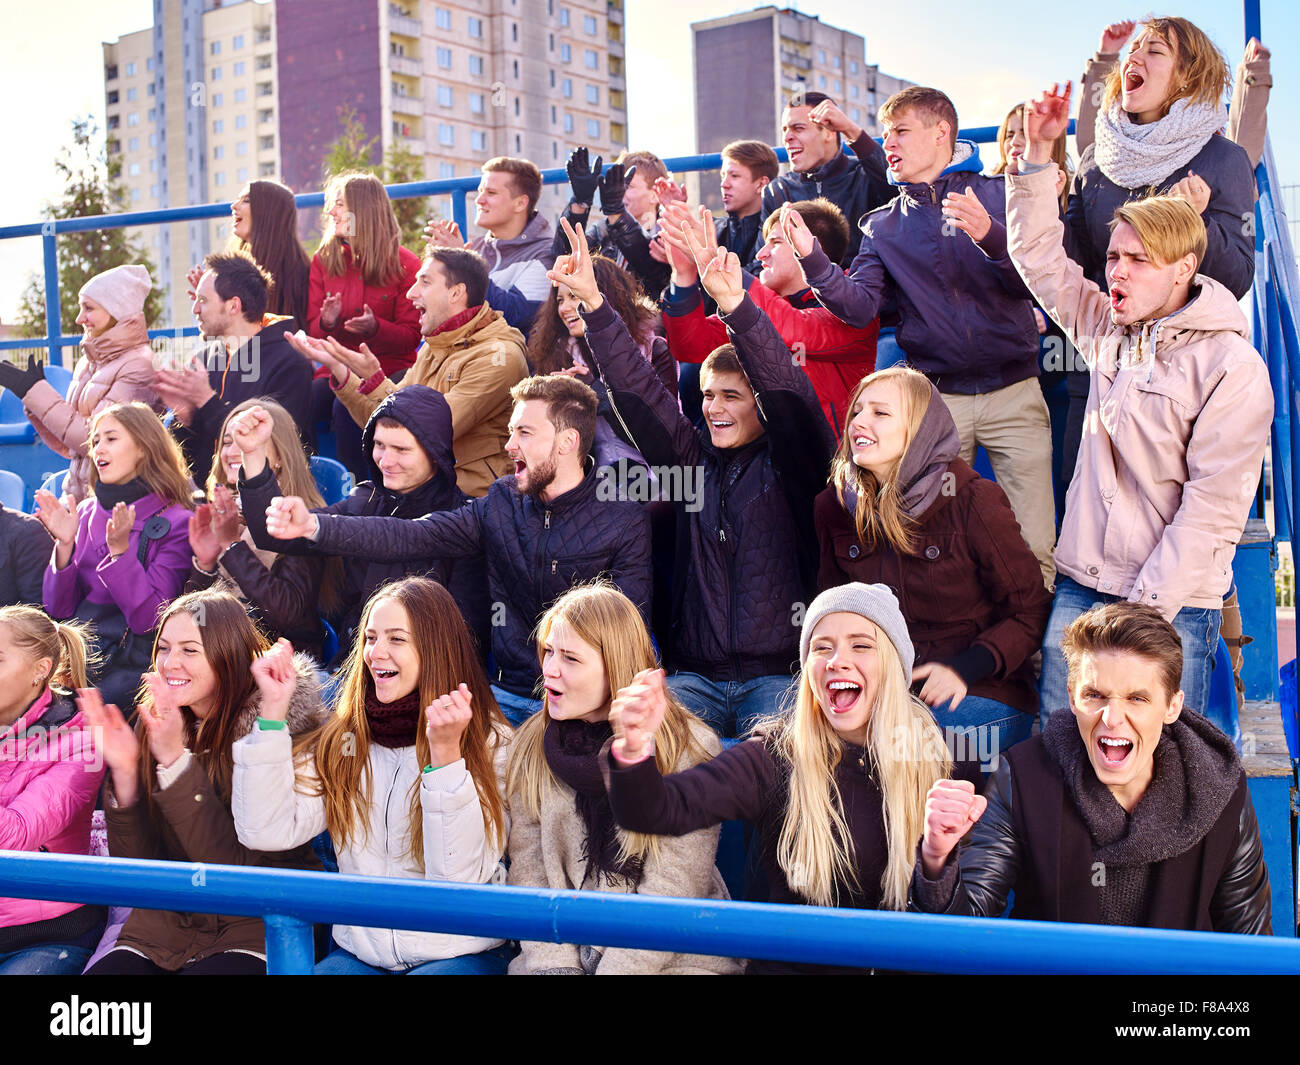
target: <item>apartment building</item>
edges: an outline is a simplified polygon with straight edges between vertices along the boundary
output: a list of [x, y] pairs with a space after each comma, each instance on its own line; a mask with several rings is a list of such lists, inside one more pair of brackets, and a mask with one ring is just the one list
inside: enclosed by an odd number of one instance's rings
[[692, 23], [697, 152], [716, 151], [734, 138], [759, 139], [775, 145], [780, 142], [780, 116], [787, 100], [799, 90], [818, 90], [834, 98], [851, 120], [878, 135], [877, 109], [891, 93], [912, 83], [883, 73], [865, 61], [865, 39], [860, 35], [823, 24], [817, 17], [769, 5], [745, 13]]

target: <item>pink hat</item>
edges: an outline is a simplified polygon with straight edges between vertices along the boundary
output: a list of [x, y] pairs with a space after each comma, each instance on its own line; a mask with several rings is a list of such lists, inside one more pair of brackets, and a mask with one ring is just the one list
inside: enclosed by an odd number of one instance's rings
[[101, 305], [115, 320], [120, 321], [133, 315], [141, 313], [152, 286], [151, 280], [147, 270], [140, 265], [122, 265], [92, 277], [80, 290], [80, 297], [91, 299]]

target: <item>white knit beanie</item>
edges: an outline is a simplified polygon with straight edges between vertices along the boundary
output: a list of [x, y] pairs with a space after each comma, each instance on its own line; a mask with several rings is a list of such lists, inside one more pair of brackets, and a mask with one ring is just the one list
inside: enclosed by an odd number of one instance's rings
[[117, 322], [142, 312], [153, 283], [145, 267], [133, 264], [116, 267], [93, 277], [81, 288], [79, 295], [92, 300], [101, 305]]
[[853, 582], [823, 591], [813, 602], [804, 617], [800, 641], [800, 665], [805, 667], [813, 631], [819, 621], [830, 613], [845, 612], [859, 615], [871, 621], [890, 640], [902, 662], [905, 676], [911, 678], [915, 654], [914, 648], [896, 598], [889, 588], [882, 584], [868, 584]]

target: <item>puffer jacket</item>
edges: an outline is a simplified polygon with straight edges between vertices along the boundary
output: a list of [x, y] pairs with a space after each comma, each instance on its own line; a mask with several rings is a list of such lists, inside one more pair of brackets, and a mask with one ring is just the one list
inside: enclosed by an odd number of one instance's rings
[[[891, 295], [896, 297], [900, 321], [896, 338], [911, 362], [944, 393], [979, 394], [991, 392], [1039, 375], [1039, 339], [1028, 294], [1006, 252], [1004, 178], [982, 176], [978, 151], [970, 141], [958, 141], [954, 161], [934, 183], [901, 185], [899, 197], [862, 220], [862, 246], [847, 275], [828, 259], [818, 243], [802, 263], [807, 280], [824, 306], [850, 325], [867, 327]], [[979, 244], [944, 220], [941, 204], [946, 194], [971, 188], [991, 217], [991, 230]]]
[[[321, 865], [307, 839], [284, 847], [249, 846], [237, 837], [232, 803], [222, 797], [197, 758], [188, 753], [146, 785], [152, 787], [152, 806], [143, 793], [132, 806], [123, 808], [109, 802], [105, 812], [111, 856], [186, 862], [201, 872], [202, 864], [224, 864], [321, 871]], [[131, 948], [160, 967], [173, 971], [214, 954], [235, 950], [265, 957], [265, 932], [263, 922], [257, 918], [141, 909], [132, 910], [117, 941], [117, 948]], [[293, 737], [321, 725], [325, 715], [313, 662], [306, 655], [295, 656], [297, 679], [287, 718], [287, 728], [274, 733], [288, 749]], [[255, 690], [243, 709], [234, 735], [243, 735], [254, 728], [261, 703], [261, 693]]]
[[[376, 407], [363, 433], [362, 448], [372, 479], [357, 484], [347, 498], [312, 512], [321, 515], [380, 516], [414, 519], [430, 513], [453, 510], [468, 503], [470, 498], [457, 487], [454, 475], [451, 412], [445, 398], [437, 390], [415, 384], [393, 392]], [[344, 567], [338, 607], [331, 616], [338, 635], [340, 655], [349, 650], [366, 601], [383, 584], [409, 576], [426, 576], [448, 588], [479, 643], [485, 657], [488, 644], [488, 614], [485, 570], [482, 558], [447, 559], [434, 557], [394, 562], [364, 556], [348, 559]], [[372, 458], [375, 427], [380, 418], [392, 418], [410, 431], [436, 468], [432, 478], [405, 493], [384, 489], [382, 474]], [[282, 541], [270, 537], [266, 528], [266, 508], [282, 491], [269, 465], [251, 480], [240, 475], [239, 490], [243, 514], [256, 547], [289, 555], [311, 555], [313, 545], [307, 540]]]
[[[405, 295], [413, 285], [421, 264], [419, 256], [403, 247], [398, 248], [401, 276], [387, 286], [371, 286], [365, 283], [360, 271], [353, 264], [351, 249], [344, 243], [345, 274], [327, 277], [323, 261], [318, 253], [312, 257], [309, 275], [307, 334], [318, 338], [331, 337], [347, 347], [357, 351], [363, 342], [378, 359], [386, 375], [397, 374], [411, 366], [420, 345], [420, 314]], [[361, 314], [367, 304], [376, 318], [377, 333], [368, 338], [344, 329], [344, 322]], [[342, 302], [340, 315], [334, 327], [325, 330], [320, 323], [320, 314], [325, 295], [336, 293], [341, 296]], [[329, 371], [322, 366], [316, 373], [317, 377], [329, 376]]]
[[1088, 923], [1133, 923], [1139, 926], [1270, 935], [1271, 898], [1258, 826], [1242, 768], [1232, 742], [1201, 716], [1184, 708], [1180, 719], [1165, 727], [1156, 750], [1152, 785], [1129, 815], [1095, 777], [1072, 712], [1060, 709], [1050, 717], [1045, 733], [1013, 746], [1001, 759], [986, 789], [987, 808], [935, 881], [927, 879], [919, 855], [910, 891], [913, 909], [993, 918], [1004, 912], [1009, 893], [1015, 891], [1013, 918]]
[[715, 680], [742, 681], [765, 675], [788, 674], [798, 655], [797, 604], [811, 602], [817, 565], [817, 546], [812, 521], [812, 501], [824, 485], [832, 444], [830, 431], [807, 376], [795, 364], [771, 321], [746, 296], [734, 312], [723, 319], [756, 395], [765, 434], [744, 447], [721, 452], [713, 448], [706, 429], [697, 430], [638, 353], [625, 326], [606, 301], [593, 312], [584, 311], [587, 341], [616, 407], [651, 467], [675, 468], [682, 474], [677, 499], [677, 574], [674, 580], [672, 663], [676, 669], [696, 672]]
[[839, 150], [833, 160], [805, 174], [791, 170], [779, 176], [763, 190], [759, 224], [783, 204], [824, 197], [839, 207], [849, 224], [849, 242], [841, 266], [847, 268], [855, 260], [863, 234], [861, 223], [862, 217], [895, 199], [897, 191], [889, 182], [883, 148], [865, 131], [849, 145], [856, 158], [850, 159]]
[[0, 504], [0, 606], [24, 603], [36, 606], [41, 606], [43, 577], [53, 549], [53, 539], [38, 519]]
[[89, 490], [89, 428], [95, 413], [113, 404], [141, 400], [160, 414], [166, 408], [152, 388], [154, 365], [143, 312], [123, 319], [100, 336], [84, 339], [66, 398], [60, 395], [47, 380], [36, 381], [23, 400], [24, 411], [42, 440], [57, 453], [71, 460], [64, 490], [80, 503]]
[[[335, 847], [341, 874], [481, 884], [505, 882], [502, 864], [505, 837], [497, 841], [485, 826], [477, 788], [463, 758], [425, 774], [417, 758], [415, 745], [391, 749], [372, 742], [368, 754], [368, 777], [371, 789], [368, 824], [358, 826], [347, 845]], [[291, 741], [285, 730], [254, 730], [233, 746], [235, 765], [231, 808], [240, 843], [263, 850], [301, 848], [327, 828], [323, 798], [318, 794], [314, 758], [298, 766], [296, 787]], [[335, 925], [332, 934], [338, 945], [368, 965], [398, 971], [429, 961], [483, 952], [502, 944], [500, 939], [429, 932]], [[409, 796], [418, 787], [423, 814], [424, 869], [414, 864], [410, 855]], [[497, 786], [503, 789], [509, 747], [508, 736], [500, 735], [495, 756]]]
[[380, 561], [483, 556], [486, 562], [488, 594], [492, 603], [491, 648], [498, 670], [494, 681], [514, 694], [531, 698], [540, 669], [532, 633], [545, 610], [569, 588], [604, 574], [636, 605], [647, 622], [650, 615], [651, 581], [649, 513], [642, 503], [609, 498], [606, 480], [594, 466], [577, 486], [548, 503], [517, 491], [513, 475], [494, 482], [486, 495], [452, 511], [425, 515], [417, 520], [321, 515], [315, 546], [326, 553], [365, 557]]
[[[90, 820], [105, 768], [85, 721], [68, 696], [57, 695], [48, 685], [34, 703], [8, 728], [0, 730], [0, 850], [35, 851], [80, 855], [89, 854]], [[0, 898], [0, 954], [42, 941], [66, 941], [103, 920], [103, 909], [70, 902]]]
[[422, 384], [441, 391], [450, 406], [454, 433], [453, 447], [459, 488], [471, 496], [483, 496], [493, 481], [511, 467], [503, 448], [509, 435], [507, 424], [512, 408], [509, 390], [528, 374], [523, 335], [506, 323], [504, 317], [485, 303], [464, 313], [468, 320], [450, 322], [432, 336], [426, 337], [414, 363], [398, 385], [386, 376], [376, 375], [363, 383], [354, 373], [335, 394], [359, 425], [364, 427], [382, 399], [405, 385]]
[[1064, 330], [1093, 369], [1084, 433], [1055, 556], [1059, 571], [1084, 586], [1152, 606], [1170, 619], [1183, 607], [1219, 609], [1232, 580], [1231, 563], [1252, 504], [1273, 415], [1274, 399], [1265, 365], [1246, 338], [1247, 324], [1232, 294], [1219, 283], [1200, 274], [1193, 279], [1190, 302], [1166, 318], [1122, 328], [1111, 325], [1109, 300], [1065, 254], [1054, 196], [1054, 167], [1008, 179], [1009, 244], [1012, 256], [1039, 304]]
[[498, 240], [490, 232], [469, 242], [468, 247], [484, 257], [489, 269], [487, 304], [504, 315], [506, 322], [526, 335], [538, 310], [550, 291], [551, 284], [546, 275], [554, 260], [552, 249], [553, 236], [550, 225], [545, 217], [535, 212], [518, 237]]

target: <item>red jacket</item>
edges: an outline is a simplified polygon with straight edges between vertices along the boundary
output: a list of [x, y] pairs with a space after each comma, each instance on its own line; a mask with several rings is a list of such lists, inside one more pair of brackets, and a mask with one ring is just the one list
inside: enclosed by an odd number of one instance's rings
[[[807, 375], [837, 439], [843, 431], [848, 400], [859, 381], [874, 370], [879, 323], [878, 318], [864, 328], [850, 327], [819, 305], [810, 290], [789, 299], [783, 298], [757, 282], [745, 286], [753, 302], [771, 319], [790, 351], [803, 354], [800, 364]], [[676, 292], [672, 299], [665, 300], [663, 320], [672, 356], [682, 363], [701, 363], [716, 347], [728, 343], [726, 327], [718, 316], [706, 316], [697, 286]]]
[[[362, 342], [378, 358], [386, 376], [390, 376], [411, 367], [421, 342], [418, 311], [405, 296], [414, 282], [422, 260], [404, 247], [399, 247], [399, 257], [403, 273], [399, 280], [386, 287], [373, 287], [365, 284], [359, 271], [352, 266], [350, 249], [345, 246], [344, 253], [348, 268], [342, 276], [327, 276], [320, 254], [313, 256], [309, 277], [309, 301], [307, 333], [316, 338], [332, 337], [348, 348], [358, 351]], [[370, 307], [377, 321], [378, 330], [373, 337], [365, 338], [344, 329], [342, 324], [353, 316], [362, 314], [365, 304]], [[342, 297], [341, 313], [334, 329], [323, 330], [320, 323], [321, 308], [326, 294], [337, 293]], [[326, 376], [328, 371], [319, 366], [315, 376]]]

